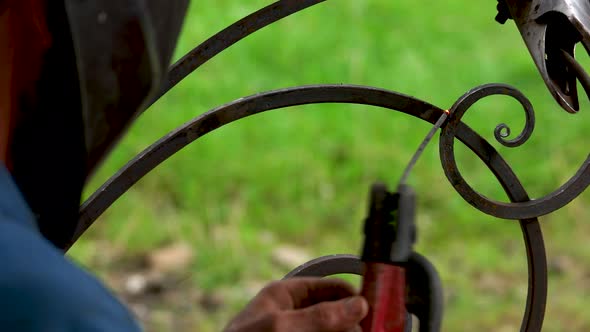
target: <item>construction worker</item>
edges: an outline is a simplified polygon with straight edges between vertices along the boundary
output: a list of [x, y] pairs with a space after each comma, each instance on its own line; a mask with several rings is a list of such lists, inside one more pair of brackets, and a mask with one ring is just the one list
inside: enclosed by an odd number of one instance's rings
[[[139, 331], [140, 327], [126, 308], [94, 276], [64, 258], [63, 249], [75, 230], [82, 189], [89, 176], [142, 107], [158, 88], [166, 72], [189, 0], [152, 1], [148, 0], [0, 0], [0, 331]], [[301, 278], [269, 283], [227, 327], [227, 331], [348, 331], [359, 329], [358, 323], [367, 313], [367, 303], [346, 282], [326, 279]]]

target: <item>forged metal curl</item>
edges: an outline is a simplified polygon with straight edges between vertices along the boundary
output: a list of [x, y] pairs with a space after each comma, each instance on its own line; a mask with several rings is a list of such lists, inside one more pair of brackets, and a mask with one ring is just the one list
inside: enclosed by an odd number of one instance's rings
[[[526, 118], [526, 124], [522, 133], [513, 140], [506, 142], [498, 133], [506, 126], [502, 124], [496, 128], [495, 134], [500, 143], [510, 147], [520, 146], [531, 136], [534, 126], [534, 113], [530, 102], [516, 89], [507, 85], [499, 84], [490, 84], [481, 86], [469, 91], [458, 100], [450, 110], [451, 115], [441, 134], [440, 145], [440, 153], [443, 170], [448, 179], [460, 195], [469, 203], [484, 213], [497, 217], [507, 219], [523, 219], [539, 217], [555, 211], [563, 207], [582, 193], [590, 183], [590, 155], [571, 179], [552, 193], [538, 199], [508, 203], [496, 201], [486, 197], [473, 189], [462, 176], [458, 169], [454, 153], [454, 136], [463, 116], [472, 105], [483, 98], [492, 95], [508, 95], [519, 101], [525, 110]], [[503, 170], [501, 174], [493, 173], [497, 176], [502, 176]]]
[[[516, 147], [522, 145], [529, 139], [533, 132], [535, 123], [534, 110], [529, 100], [519, 91], [509, 86], [500, 84], [491, 84], [478, 87], [474, 90], [490, 90], [494, 91], [498, 94], [504, 94], [512, 96], [520, 102], [524, 109], [525, 113], [525, 127], [521, 133], [515, 138], [511, 140], [504, 139], [511, 135], [511, 130], [509, 126], [504, 123], [500, 123], [494, 130], [494, 136], [498, 142], [507, 147]], [[452, 107], [450, 113], [453, 114]], [[459, 113], [454, 115], [458, 117]]]
[[[167, 135], [139, 154], [110, 179], [81, 206], [79, 225], [67, 248], [117, 199], [141, 178], [169, 157], [190, 143], [210, 132], [225, 125], [245, 117], [271, 110], [297, 105], [321, 103], [351, 103], [377, 106], [402, 112], [432, 123], [438, 120], [444, 111], [437, 107], [415, 98], [394, 92], [375, 88], [349, 85], [317, 85], [277, 90], [240, 99], [205, 113]], [[539, 331], [544, 317], [547, 289], [546, 262], [545, 249], [539, 223], [536, 219], [520, 220], [526, 249], [529, 275], [529, 288], [526, 308], [521, 331]], [[457, 122], [453, 137], [457, 138], [480, 157], [498, 178], [513, 201], [521, 202], [529, 199], [521, 184], [508, 165], [492, 146], [484, 139], [462, 122]]]

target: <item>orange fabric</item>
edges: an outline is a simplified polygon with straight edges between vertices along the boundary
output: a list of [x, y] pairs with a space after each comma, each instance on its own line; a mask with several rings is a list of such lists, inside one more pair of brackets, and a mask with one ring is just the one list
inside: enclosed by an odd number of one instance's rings
[[34, 90], [41, 71], [43, 56], [51, 43], [51, 37], [45, 21], [46, 12], [45, 8], [46, 0], [0, 0], [0, 161], [6, 164], [10, 170], [10, 143], [11, 133], [18, 119], [19, 101], [23, 98], [27, 98], [29, 102], [34, 102]]

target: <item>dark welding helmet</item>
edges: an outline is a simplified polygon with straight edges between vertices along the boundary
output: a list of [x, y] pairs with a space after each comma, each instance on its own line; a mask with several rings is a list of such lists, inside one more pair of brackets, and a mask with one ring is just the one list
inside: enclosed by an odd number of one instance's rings
[[72, 234], [76, 224], [82, 189], [88, 177], [125, 129], [157, 91], [166, 75], [189, 0], [48, 0], [46, 4], [47, 27], [52, 37], [52, 43], [44, 58], [40, 77], [36, 85], [37, 96], [34, 102], [24, 101], [21, 105], [22, 120], [18, 122], [12, 142], [13, 175], [38, 220], [41, 232], [58, 247], [62, 247]]
[[186, 10], [188, 0], [65, 0], [66, 10], [70, 26], [77, 66], [84, 128], [84, 136], [88, 159], [89, 171], [93, 168], [139, 109], [143, 108], [150, 98], [154, 96], [166, 74]]

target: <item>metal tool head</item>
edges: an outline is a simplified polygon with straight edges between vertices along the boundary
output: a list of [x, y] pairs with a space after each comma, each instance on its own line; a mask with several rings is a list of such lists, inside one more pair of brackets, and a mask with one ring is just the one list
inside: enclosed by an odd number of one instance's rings
[[409, 185], [400, 185], [397, 192], [393, 193], [389, 192], [383, 183], [375, 183], [371, 188], [369, 202], [369, 212], [364, 225], [365, 242], [363, 249], [362, 257], [363, 261], [378, 262], [392, 264], [405, 264], [413, 251], [413, 246], [416, 241], [415, 211], [416, 197], [414, 190]]
[[573, 56], [576, 44], [581, 43], [588, 53], [590, 49], [590, 2], [586, 0], [499, 0], [498, 8], [499, 14], [496, 18], [501, 24], [508, 18], [512, 18], [516, 24], [542, 77], [551, 93], [562, 108], [571, 113], [579, 111], [579, 105], [576, 84], [576, 76], [567, 64], [562, 54], [562, 50]]

